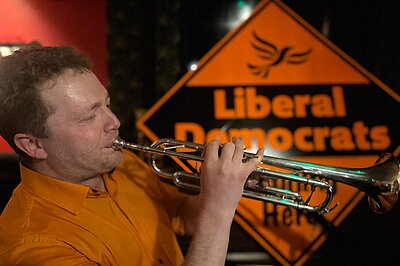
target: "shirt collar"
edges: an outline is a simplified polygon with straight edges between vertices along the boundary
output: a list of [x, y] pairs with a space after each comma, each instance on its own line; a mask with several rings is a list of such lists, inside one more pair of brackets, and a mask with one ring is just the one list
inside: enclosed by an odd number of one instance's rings
[[58, 206], [76, 215], [82, 206], [86, 197], [91, 193], [91, 187], [73, 183], [72, 183], [53, 178], [29, 169], [20, 163], [21, 177], [21, 182], [24, 188], [25, 188], [33, 194]]

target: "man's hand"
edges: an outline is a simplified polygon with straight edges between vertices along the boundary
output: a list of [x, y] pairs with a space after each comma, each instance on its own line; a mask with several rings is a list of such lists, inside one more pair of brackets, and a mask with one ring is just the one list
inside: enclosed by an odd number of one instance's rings
[[218, 212], [219, 215], [233, 215], [243, 192], [243, 188], [248, 176], [257, 166], [261, 162], [263, 155], [263, 149], [260, 149], [257, 154], [258, 157], [242, 162], [243, 159], [244, 147], [242, 140], [238, 137], [234, 137], [231, 142], [226, 143], [221, 147], [219, 140], [213, 140], [207, 144], [204, 153], [204, 161], [201, 167], [201, 187], [200, 198], [204, 211]]
[[244, 145], [240, 138], [234, 137], [231, 142], [226, 143], [222, 147], [218, 139], [212, 141], [207, 144], [204, 153], [204, 161], [201, 166], [201, 178], [200, 176], [201, 189], [198, 201], [198, 213], [197, 220], [191, 244], [185, 260], [185, 265], [224, 265], [228, 244], [230, 229], [235, 211], [243, 192], [244, 185], [248, 177], [261, 161], [263, 156], [263, 148], [257, 152], [258, 157], [243, 161]]

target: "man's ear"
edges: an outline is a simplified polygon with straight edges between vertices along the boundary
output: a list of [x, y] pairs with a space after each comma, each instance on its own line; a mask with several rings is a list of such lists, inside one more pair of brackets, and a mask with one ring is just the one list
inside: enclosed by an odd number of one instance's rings
[[14, 137], [14, 142], [17, 147], [22, 151], [26, 153], [29, 156], [33, 158], [40, 159], [45, 159], [47, 158], [47, 154], [38, 138], [29, 134], [21, 133], [17, 133]]

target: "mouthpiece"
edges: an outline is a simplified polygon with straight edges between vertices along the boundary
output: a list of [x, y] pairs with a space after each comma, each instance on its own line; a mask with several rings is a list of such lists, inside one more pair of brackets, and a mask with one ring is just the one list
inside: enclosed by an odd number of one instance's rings
[[123, 149], [126, 144], [126, 142], [122, 139], [119, 137], [118, 137], [113, 141], [112, 146], [112, 148], [115, 150], [119, 150]]

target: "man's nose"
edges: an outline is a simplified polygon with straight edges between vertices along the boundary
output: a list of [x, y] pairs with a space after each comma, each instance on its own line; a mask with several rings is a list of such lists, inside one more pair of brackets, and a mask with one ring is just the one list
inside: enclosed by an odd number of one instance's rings
[[107, 115], [106, 130], [113, 130], [118, 129], [121, 125], [121, 124], [119, 120], [113, 112], [109, 109], [107, 111]]

